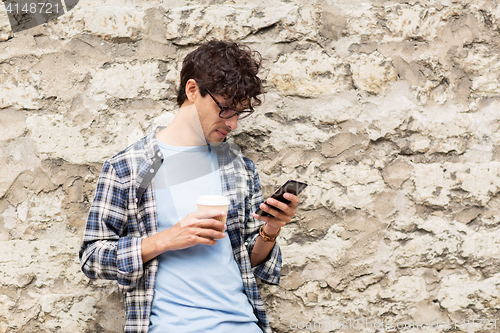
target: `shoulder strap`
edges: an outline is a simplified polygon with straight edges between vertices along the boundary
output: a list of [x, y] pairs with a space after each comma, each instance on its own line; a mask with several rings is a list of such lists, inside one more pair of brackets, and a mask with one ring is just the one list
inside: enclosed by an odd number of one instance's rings
[[146, 189], [158, 171], [161, 166], [163, 162], [163, 158], [161, 157], [161, 153], [158, 152], [158, 153], [153, 156], [151, 160], [152, 164], [150, 169], [144, 177], [136, 193], [136, 202], [139, 203]]

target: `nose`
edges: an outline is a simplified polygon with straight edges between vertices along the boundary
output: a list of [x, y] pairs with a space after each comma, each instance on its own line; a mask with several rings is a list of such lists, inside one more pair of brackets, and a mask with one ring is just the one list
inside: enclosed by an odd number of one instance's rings
[[236, 115], [230, 118], [225, 120], [225, 125], [231, 129], [232, 130], [238, 129], [237, 128], [238, 124], [237, 123], [238, 120]]

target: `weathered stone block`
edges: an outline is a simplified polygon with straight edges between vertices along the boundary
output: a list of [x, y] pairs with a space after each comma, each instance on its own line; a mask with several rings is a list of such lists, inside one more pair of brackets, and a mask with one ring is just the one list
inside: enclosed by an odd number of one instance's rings
[[[414, 307], [410, 311], [414, 323], [429, 324], [429, 322], [433, 322], [438, 321], [438, 323], [442, 323], [447, 322], [448, 318], [444, 315], [439, 306], [439, 305], [429, 300], [421, 300], [423, 301], [416, 302]], [[414, 327], [418, 325], [413, 324]], [[420, 326], [423, 327], [423, 325]]]
[[84, 12], [83, 16], [84, 16], [85, 31], [98, 35], [106, 39], [124, 41], [122, 40], [133, 41], [139, 39], [141, 33], [144, 28], [144, 11], [138, 11], [132, 8], [116, 7], [100, 7], [98, 8], [93, 8]]
[[397, 80], [397, 73], [390, 60], [383, 57], [380, 53], [377, 51], [368, 55], [362, 54], [352, 58], [350, 66], [354, 85], [359, 89], [375, 94], [386, 92], [390, 87], [390, 83]]
[[460, 164], [451, 163], [435, 164], [413, 164], [414, 169], [412, 179], [415, 183], [415, 191], [414, 195], [417, 202], [424, 202], [444, 206], [448, 204], [452, 200], [460, 200], [460, 190], [466, 193], [466, 198], [472, 203], [476, 203], [482, 205], [486, 204], [489, 199], [491, 193], [496, 193], [500, 185], [500, 181], [497, 176], [500, 172], [498, 162], [492, 162], [485, 164], [468, 163]]
[[498, 270], [498, 264], [494, 259], [500, 255], [500, 239], [498, 238], [500, 234], [499, 230], [490, 231], [486, 230], [479, 230], [475, 232], [470, 231], [467, 238], [464, 239], [462, 246], [463, 256], [474, 258], [474, 260], [480, 262], [482, 266], [495, 266]]
[[300, 272], [298, 272], [294, 271], [283, 276], [282, 277], [279, 285], [288, 290], [294, 290], [298, 288], [304, 283], [304, 279], [301, 276]]
[[14, 181], [22, 172], [29, 170], [34, 171], [40, 164], [40, 160], [38, 156], [32, 140], [28, 138], [18, 138], [11, 141], [0, 141], [0, 168], [7, 171], [0, 174], [0, 198], [3, 197]]
[[22, 111], [18, 111], [14, 109], [7, 109], [3, 110], [0, 110], [0, 127], [1, 129], [0, 140], [10, 140], [14, 139], [23, 135], [26, 129], [26, 125], [25, 123], [26, 119], [26, 115]]
[[347, 24], [346, 15], [342, 12], [340, 8], [324, 4], [322, 7], [321, 18], [321, 25], [319, 29], [320, 34], [325, 37], [337, 40], [347, 33]]
[[[486, 110], [482, 113], [475, 115], [471, 113], [467, 113], [461, 112], [460, 105], [453, 105], [449, 107], [437, 106], [430, 110], [425, 109], [419, 112], [412, 113], [413, 120], [407, 129], [434, 138], [442, 138], [457, 137], [464, 133], [475, 132], [479, 125], [477, 121], [481, 119], [485, 119], [487, 125], [489, 116]], [[480, 131], [489, 130], [488, 126], [484, 124], [485, 128]]]
[[397, 198], [397, 192], [393, 191], [384, 191], [379, 193], [378, 193], [373, 201], [373, 207], [374, 211], [378, 213], [382, 218], [386, 218], [395, 213], [396, 209], [396, 205], [395, 202]]
[[470, 208], [466, 208], [455, 214], [455, 219], [458, 221], [466, 224], [470, 222], [483, 212], [484, 210], [478, 207], [474, 207]]
[[186, 45], [198, 43], [210, 38], [240, 40], [251, 34], [267, 28], [277, 26], [279, 30], [279, 35], [277, 42], [293, 39], [301, 35], [310, 35], [317, 32], [314, 28], [316, 12], [314, 7], [309, 7], [283, 3], [277, 6], [233, 6], [224, 5], [210, 6], [192, 6], [169, 9], [166, 15], [167, 25], [166, 38], [178, 45]]
[[13, 36], [12, 28], [11, 28], [9, 19], [8, 18], [7, 13], [4, 6], [3, 3], [0, 7], [0, 42], [6, 41], [7, 40]]
[[385, 40], [392, 40], [399, 41], [409, 39], [432, 41], [439, 36], [439, 29], [448, 23], [450, 18], [458, 12], [462, 10], [462, 6], [456, 4], [451, 6], [447, 6], [439, 10], [435, 7], [425, 7], [420, 5], [400, 4], [392, 4], [384, 7], [385, 13], [386, 25], [393, 35], [385, 37]]
[[[96, 71], [90, 82], [89, 93], [100, 98], [112, 97], [124, 99], [129, 98], [145, 97], [147, 96], [156, 99], [160, 99], [168, 97], [169, 84], [161, 81], [160, 78], [159, 65], [155, 62], [148, 62], [135, 64], [125, 63], [123, 64], [119, 63], [104, 67]], [[175, 72], [169, 75], [177, 76], [177, 69], [173, 67], [168, 70]]]
[[470, 74], [472, 96], [479, 97], [498, 96], [500, 92], [500, 82], [498, 78], [500, 74], [500, 60], [496, 52], [492, 52], [492, 49], [485, 45], [477, 44], [472, 48], [465, 51], [465, 56], [456, 57], [454, 60], [465, 72]]
[[394, 188], [400, 188], [404, 181], [405, 181], [411, 177], [413, 169], [412, 165], [403, 159], [397, 159], [391, 163], [386, 167], [384, 169], [382, 173], [384, 180], [388, 185]]
[[293, 127], [286, 131], [277, 131], [273, 132], [269, 141], [277, 151], [286, 152], [288, 151], [289, 147], [293, 147], [301, 149], [314, 149], [317, 143], [324, 141], [329, 137], [329, 133], [313, 127], [307, 124], [297, 123]]
[[[101, 138], [93, 129], [89, 129], [83, 124], [77, 125], [65, 117], [61, 114], [45, 115], [34, 115], [29, 116], [26, 123], [31, 132], [37, 148], [43, 159], [50, 158], [62, 158], [67, 161], [73, 163], [96, 162], [101, 162], [107, 158], [112, 154], [108, 149], [113, 149], [117, 152], [125, 148], [144, 135], [142, 130], [139, 125], [131, 124], [126, 114], [116, 115], [105, 127], [109, 137]], [[102, 149], [105, 141], [107, 149]]]
[[306, 188], [303, 203], [308, 209], [314, 208], [318, 208], [322, 206], [332, 210], [346, 208], [357, 208], [372, 204], [372, 196], [383, 190], [385, 186], [379, 171], [366, 165], [360, 163], [358, 167], [354, 167], [346, 164], [335, 164], [326, 169], [322, 172], [318, 172], [319, 167], [316, 163], [312, 162], [308, 166], [305, 172], [300, 175], [305, 179], [310, 179], [310, 186]]
[[414, 276], [400, 276], [399, 278], [386, 288], [381, 288], [379, 294], [382, 299], [387, 299], [393, 301], [406, 302], [411, 299], [413, 301], [421, 301], [427, 298], [428, 294], [426, 290], [426, 286], [425, 281], [422, 277]]
[[322, 144], [322, 154], [326, 157], [336, 157], [341, 153], [354, 146], [359, 145], [366, 142], [362, 136], [352, 133], [349, 132], [345, 133], [340, 133], [336, 135], [326, 142]]
[[97, 7], [78, 7], [74, 9], [68, 14], [48, 23], [49, 28], [56, 35], [62, 38], [71, 38], [82, 33], [90, 33], [108, 40], [119, 42], [132, 42], [141, 38], [145, 27], [144, 20], [144, 11], [129, 7], [117, 6], [101, 6]]
[[301, 245], [295, 243], [291, 244], [283, 244], [282, 248], [286, 250], [290, 255], [284, 258], [284, 263], [287, 265], [300, 266], [305, 264], [312, 260], [318, 260], [319, 257], [333, 264], [339, 261], [348, 246], [348, 242], [340, 238], [337, 234], [341, 229], [339, 226], [332, 226], [325, 237], [318, 242]]
[[41, 107], [40, 100], [43, 96], [39, 89], [37, 87], [40, 83], [40, 76], [35, 73], [28, 70], [13, 66], [7, 63], [0, 63], [0, 109], [8, 107], [32, 109], [37, 109]]
[[36, 86], [42, 93], [44, 98], [55, 98], [59, 100], [65, 100], [69, 101], [77, 96], [81, 94], [81, 90], [85, 87], [85, 77], [89, 75], [88, 70], [85, 66], [80, 66], [78, 62], [82, 62], [81, 58], [76, 56], [70, 52], [56, 52], [42, 55], [30, 70], [30, 73], [36, 73], [39, 77], [39, 82]]
[[330, 56], [322, 51], [309, 49], [304, 52], [296, 52], [281, 56], [275, 64], [271, 67], [267, 80], [275, 85], [277, 90], [286, 95], [295, 95], [305, 97], [312, 97], [327, 93], [331, 94], [350, 89], [352, 86], [348, 64], [338, 57]]
[[492, 299], [498, 299], [500, 295], [499, 289], [496, 287], [500, 282], [500, 277], [498, 274], [487, 279], [481, 280], [471, 278], [466, 274], [462, 274], [458, 273], [452, 273], [442, 278], [442, 286], [437, 296], [441, 306], [453, 313], [471, 306], [476, 309], [481, 310], [484, 308], [496, 309], [500, 308], [500, 303], [489, 301]]
[[367, 36], [368, 38], [372, 38], [381, 36], [385, 33], [385, 29], [378, 24], [377, 13], [376, 7], [375, 9], [372, 4], [364, 2], [362, 3], [358, 2], [353, 6], [349, 6], [345, 12], [347, 16], [347, 29], [349, 34], [363, 36]]

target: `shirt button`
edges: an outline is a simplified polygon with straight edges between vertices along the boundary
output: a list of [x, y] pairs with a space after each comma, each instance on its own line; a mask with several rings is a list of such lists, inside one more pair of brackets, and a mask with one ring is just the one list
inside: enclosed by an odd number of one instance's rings
[[150, 173], [154, 173], [154, 169], [152, 167], [150, 170]]

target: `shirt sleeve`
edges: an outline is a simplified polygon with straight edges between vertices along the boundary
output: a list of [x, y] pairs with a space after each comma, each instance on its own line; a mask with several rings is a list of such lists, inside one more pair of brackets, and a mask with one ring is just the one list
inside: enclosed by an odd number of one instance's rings
[[[248, 252], [251, 255], [254, 246], [259, 234], [259, 228], [265, 223], [256, 219], [250, 214], [256, 211], [263, 200], [259, 177], [253, 162], [246, 160], [247, 164], [249, 165], [252, 176], [252, 185], [250, 189], [249, 209], [247, 214], [246, 229], [245, 235], [248, 235], [244, 242], [247, 244]], [[279, 284], [282, 261], [281, 252], [278, 242], [276, 242], [265, 261], [259, 265], [254, 267], [253, 268], [254, 275], [259, 278], [264, 282], [271, 284]]]
[[82, 270], [86, 276], [92, 279], [103, 279], [116, 280], [123, 291], [133, 290], [143, 275], [143, 266], [141, 248], [141, 238], [127, 236], [128, 196], [128, 189], [120, 180], [112, 164], [106, 162], [99, 177], [93, 202], [87, 219], [83, 241], [80, 249], [79, 256]]

